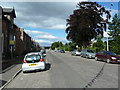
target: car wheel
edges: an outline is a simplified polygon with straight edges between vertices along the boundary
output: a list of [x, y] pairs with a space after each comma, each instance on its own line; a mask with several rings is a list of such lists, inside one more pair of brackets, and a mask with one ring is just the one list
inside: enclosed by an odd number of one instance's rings
[[23, 71], [23, 73], [26, 73], [26, 71]]
[[98, 61], [98, 59], [99, 58], [95, 57], [95, 60]]
[[84, 57], [88, 59], [89, 58], [87, 55]]
[[110, 63], [110, 59], [106, 59], [108, 60], [105, 62]]

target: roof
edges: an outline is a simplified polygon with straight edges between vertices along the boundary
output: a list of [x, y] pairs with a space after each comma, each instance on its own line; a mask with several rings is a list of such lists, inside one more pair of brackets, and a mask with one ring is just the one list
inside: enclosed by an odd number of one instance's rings
[[13, 8], [3, 8], [3, 12], [9, 12], [9, 13], [13, 11]]
[[32, 54], [37, 55], [42, 55], [41, 52], [29, 52], [31, 53], [27, 53], [26, 56], [29, 55], [34, 55]]
[[14, 18], [16, 18], [16, 16], [14, 8], [3, 8], [3, 11], [4, 15], [10, 15], [12, 13]]

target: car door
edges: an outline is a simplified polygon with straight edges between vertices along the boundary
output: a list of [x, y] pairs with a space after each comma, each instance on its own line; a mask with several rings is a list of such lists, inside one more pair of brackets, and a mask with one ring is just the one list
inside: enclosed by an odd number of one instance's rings
[[106, 51], [105, 53], [104, 51], [102, 55], [102, 60], [105, 61], [106, 61], [107, 55]]
[[103, 56], [104, 52], [102, 51], [97, 53], [97, 58], [100, 60], [104, 59], [103, 58]]

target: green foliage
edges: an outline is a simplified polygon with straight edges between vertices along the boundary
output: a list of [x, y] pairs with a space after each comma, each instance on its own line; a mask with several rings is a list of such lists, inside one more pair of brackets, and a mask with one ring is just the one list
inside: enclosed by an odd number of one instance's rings
[[67, 51], [71, 51], [75, 49], [76, 48], [76, 44], [72, 42], [68, 43], [66, 43], [65, 46], [65, 50]]
[[63, 47], [64, 45], [63, 46], [62, 42], [58, 42], [60, 41], [52, 43], [51, 48], [53, 51], [55, 48], [59, 48], [58, 49]]
[[[103, 31], [106, 30], [106, 23], [108, 23], [108, 19], [109, 20], [111, 16], [110, 17], [110, 12], [100, 5], [95, 2], [81, 2], [77, 4], [78, 9], [77, 9], [72, 12], [74, 13], [70, 15], [69, 19], [65, 20], [67, 21], [67, 27], [68, 25], [67, 29], [66, 27], [67, 39], [74, 42], [80, 46], [88, 47], [86, 46], [90, 44], [89, 42], [92, 40], [90, 39], [97, 38], [97, 37], [100, 33], [102, 37], [103, 35]], [[103, 15], [107, 16], [105, 17], [107, 18], [103, 18]]]
[[112, 36], [112, 40], [109, 41], [109, 45], [110, 51], [114, 52], [118, 54], [120, 54], [120, 19], [119, 19], [117, 14], [116, 13], [112, 19], [112, 22], [109, 23], [109, 27], [108, 27], [110, 31], [109, 30], [109, 35]]
[[109, 35], [113, 37], [114, 40], [115, 38], [116, 37], [120, 35], [120, 19], [118, 19], [118, 15], [116, 14], [115, 14], [112, 20], [113, 21], [109, 23], [109, 27], [107, 28], [111, 31], [109, 31]]
[[102, 50], [106, 49], [105, 48], [104, 42], [101, 40], [101, 37], [98, 37], [97, 42], [93, 44], [93, 48], [97, 49], [96, 50], [96, 52]]

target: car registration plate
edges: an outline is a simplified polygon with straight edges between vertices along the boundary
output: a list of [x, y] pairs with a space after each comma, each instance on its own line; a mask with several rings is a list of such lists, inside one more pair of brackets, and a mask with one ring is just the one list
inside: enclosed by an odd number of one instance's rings
[[36, 64], [29, 64], [29, 66], [34, 66], [38, 64]]

